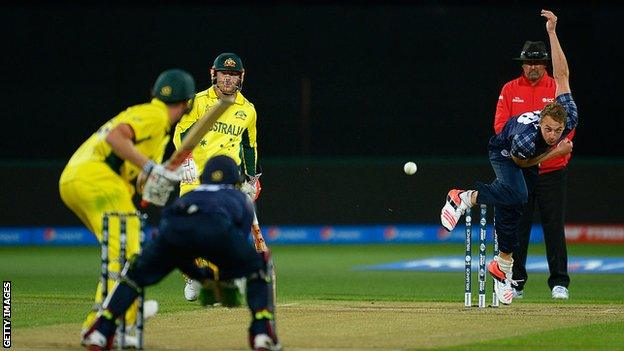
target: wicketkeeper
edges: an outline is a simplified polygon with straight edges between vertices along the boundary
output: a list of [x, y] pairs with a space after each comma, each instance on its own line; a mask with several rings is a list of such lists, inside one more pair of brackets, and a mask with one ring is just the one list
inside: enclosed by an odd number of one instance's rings
[[[112, 346], [116, 328], [116, 319], [121, 316], [145, 287], [158, 283], [173, 270], [177, 268], [190, 277], [202, 283], [201, 302], [213, 297], [227, 305], [228, 301], [222, 299], [221, 287], [230, 285], [234, 278], [246, 277], [247, 301], [252, 318], [249, 330], [249, 342], [252, 349], [266, 351], [281, 350], [276, 331], [274, 315], [274, 304], [270, 276], [267, 272], [267, 256], [257, 252], [249, 237], [253, 216], [253, 205], [247, 196], [240, 191], [241, 180], [237, 164], [230, 157], [222, 155], [210, 159], [205, 166], [200, 186], [184, 195], [164, 211], [159, 230], [160, 235], [147, 244], [141, 255], [136, 257], [115, 287], [113, 293], [104, 303], [104, 309], [86, 335], [84, 342], [91, 351], [109, 350]], [[196, 266], [194, 260], [203, 256], [220, 267], [218, 281], [210, 269]]]

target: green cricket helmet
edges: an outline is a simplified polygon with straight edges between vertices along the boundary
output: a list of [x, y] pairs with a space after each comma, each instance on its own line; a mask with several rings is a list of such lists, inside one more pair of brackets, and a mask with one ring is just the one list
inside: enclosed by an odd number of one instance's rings
[[170, 69], [161, 73], [158, 77], [152, 89], [152, 96], [166, 103], [175, 103], [185, 101], [189, 101], [189, 105], [191, 105], [195, 95], [195, 82], [192, 76], [186, 71], [179, 69]]
[[242, 88], [243, 80], [244, 80], [245, 70], [242, 61], [240, 57], [233, 53], [222, 53], [216, 57], [211, 68], [211, 76], [212, 84], [216, 86], [216, 71], [225, 71], [240, 72], [241, 76], [240, 82], [238, 86], [239, 92]]
[[212, 68], [216, 71], [231, 71], [244, 72], [244, 69], [242, 61], [236, 54], [232, 53], [222, 53], [215, 58]]

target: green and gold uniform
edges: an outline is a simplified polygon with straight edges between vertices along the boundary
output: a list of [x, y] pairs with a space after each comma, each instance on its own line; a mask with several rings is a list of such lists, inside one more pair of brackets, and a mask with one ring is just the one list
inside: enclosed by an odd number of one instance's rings
[[[202, 173], [204, 165], [208, 159], [216, 155], [226, 155], [234, 159], [244, 173], [250, 176], [256, 175], [257, 152], [257, 145], [256, 112], [253, 104], [249, 101], [238, 91], [236, 96], [235, 103], [228, 108], [192, 152], [193, 158], [197, 166], [198, 174]], [[213, 86], [208, 89], [197, 94], [195, 98], [195, 103], [191, 112], [183, 117], [177, 125], [174, 132], [173, 141], [175, 147], [179, 148], [186, 132], [202, 117], [205, 111], [217, 103], [218, 97]], [[199, 185], [199, 180], [192, 184], [181, 184], [180, 196], [195, 188]]]
[[[98, 241], [102, 241], [102, 217], [105, 212], [136, 212], [132, 199], [135, 191], [133, 184], [141, 170], [133, 164], [118, 157], [105, 140], [109, 132], [120, 124], [128, 124], [134, 131], [134, 145], [139, 152], [159, 164], [162, 160], [166, 144], [169, 139], [170, 122], [166, 104], [155, 97], [151, 102], [130, 107], [107, 122], [82, 144], [73, 155], [64, 169], [59, 182], [60, 195], [63, 201], [81, 220], [96, 237]], [[109, 270], [114, 277], [119, 271], [119, 232], [114, 230], [112, 222], [109, 243]], [[127, 258], [139, 252], [139, 221], [135, 218], [128, 218]], [[136, 317], [136, 304], [127, 313], [127, 323], [133, 324]], [[89, 315], [83, 326], [85, 328], [91, 325], [97, 311], [95, 309]], [[96, 307], [102, 302], [101, 285], [98, 285], [95, 299]], [[111, 278], [108, 288], [110, 292], [115, 281]]]

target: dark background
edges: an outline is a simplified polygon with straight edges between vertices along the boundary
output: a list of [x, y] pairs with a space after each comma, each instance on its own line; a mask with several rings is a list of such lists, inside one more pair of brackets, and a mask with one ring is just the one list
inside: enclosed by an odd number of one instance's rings
[[[543, 4], [519, 2], [420, 2], [415, 5], [397, 1], [383, 6], [365, 1], [329, 4], [260, 2], [229, 5], [194, 2], [176, 4], [125, 4], [106, 2], [79, 4], [60, 1], [1, 5], [0, 28], [4, 34], [1, 61], [4, 134], [0, 141], [0, 159], [3, 165], [2, 225], [78, 223], [59, 200], [55, 185], [63, 165], [80, 143], [104, 122], [128, 106], [148, 100], [152, 83], [162, 70], [176, 66], [192, 72], [201, 90], [209, 86], [209, 69], [216, 54], [229, 50], [241, 55], [247, 71], [243, 93], [255, 104], [259, 118], [259, 149], [265, 171], [265, 192], [259, 206], [271, 223], [434, 222], [447, 187], [457, 185], [457, 177], [468, 168], [480, 171], [464, 173], [466, 185], [472, 183], [470, 176], [491, 177], [485, 151], [490, 136], [496, 101], [503, 83], [520, 75], [519, 63], [510, 59], [519, 55], [524, 40], [548, 40], [543, 19], [538, 15]], [[580, 111], [580, 122], [575, 142], [575, 162], [581, 162], [578, 179], [589, 180], [573, 190], [583, 201], [606, 202], [609, 195], [620, 190], [623, 150], [620, 100], [624, 50], [621, 29], [624, 7], [614, 3], [585, 5], [556, 2], [550, 7], [559, 17], [558, 34], [570, 64], [572, 89]], [[590, 213], [577, 203], [571, 205], [572, 220], [617, 222], [624, 205], [606, 206], [601, 212], [591, 205]], [[406, 179], [400, 169], [406, 160], [414, 160], [422, 167], [417, 175]], [[375, 206], [393, 199], [396, 192], [399, 206], [405, 208], [401, 216]], [[599, 178], [612, 185], [604, 194], [589, 186]], [[311, 174], [328, 173], [329, 186], [317, 184]], [[433, 165], [432, 184], [424, 182], [428, 161]], [[367, 205], [348, 200], [367, 191]], [[416, 199], [439, 199], [437, 203], [405, 202]], [[19, 214], [36, 212], [36, 220]], [[322, 198], [323, 191], [332, 191], [331, 198]], [[461, 161], [444, 161], [450, 157], [461, 157]], [[31, 192], [40, 199], [28, 198]]]

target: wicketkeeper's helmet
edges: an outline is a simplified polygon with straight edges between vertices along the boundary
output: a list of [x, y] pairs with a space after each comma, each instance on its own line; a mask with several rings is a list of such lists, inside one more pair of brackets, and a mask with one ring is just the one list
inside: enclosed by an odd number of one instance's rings
[[191, 100], [195, 97], [195, 82], [192, 76], [186, 71], [179, 69], [170, 69], [161, 73], [158, 77], [152, 89], [152, 96], [166, 103], [173, 103]]

